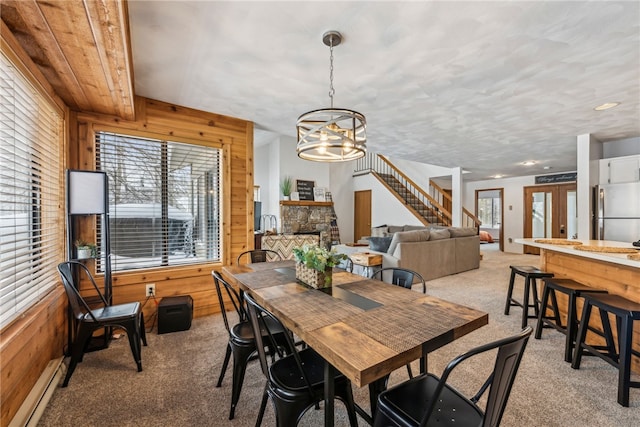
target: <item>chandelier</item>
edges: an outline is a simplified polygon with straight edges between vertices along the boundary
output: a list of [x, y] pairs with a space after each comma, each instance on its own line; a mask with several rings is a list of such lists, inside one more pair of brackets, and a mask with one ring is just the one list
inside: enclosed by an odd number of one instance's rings
[[333, 47], [341, 44], [342, 36], [338, 31], [328, 31], [323, 36], [323, 43], [330, 47], [330, 86], [329, 90], [330, 108], [320, 109], [302, 114], [297, 121], [297, 153], [300, 158], [307, 160], [323, 162], [338, 162], [355, 160], [364, 156], [366, 151], [366, 119], [361, 113], [348, 109], [334, 108], [333, 99], [335, 92], [333, 85]]

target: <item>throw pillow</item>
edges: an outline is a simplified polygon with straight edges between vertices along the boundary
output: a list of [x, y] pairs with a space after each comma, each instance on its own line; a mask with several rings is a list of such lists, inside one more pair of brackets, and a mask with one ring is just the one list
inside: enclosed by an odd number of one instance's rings
[[429, 230], [415, 230], [413, 231], [407, 231], [397, 232], [394, 234], [388, 249], [386, 253], [393, 254], [399, 242], [413, 242], [424, 241], [429, 240]]
[[371, 236], [374, 237], [383, 237], [387, 235], [387, 227], [388, 226], [384, 225], [383, 226], [373, 227], [371, 230]]
[[450, 233], [448, 229], [433, 229], [433, 227], [430, 231], [430, 235], [429, 239], [430, 241], [435, 240], [439, 240], [446, 239], [450, 238]]
[[391, 242], [392, 238], [391, 236], [383, 237], [373, 237], [373, 236], [368, 239], [369, 243], [369, 249], [374, 251], [383, 252], [387, 252]]
[[477, 235], [478, 233], [476, 229], [472, 227], [450, 227], [449, 230], [451, 238], [460, 237], [464, 237]]

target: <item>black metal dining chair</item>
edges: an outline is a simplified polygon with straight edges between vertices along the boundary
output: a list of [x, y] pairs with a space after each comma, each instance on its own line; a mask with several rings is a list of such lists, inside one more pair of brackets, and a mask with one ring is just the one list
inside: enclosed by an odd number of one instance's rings
[[422, 283], [422, 292], [426, 294], [426, 283], [423, 277], [417, 272], [412, 270], [396, 267], [388, 267], [377, 270], [373, 273], [371, 278], [383, 281], [387, 278], [389, 272], [391, 272], [391, 282], [387, 282], [389, 283], [409, 289], [411, 289], [414, 283]]
[[[496, 427], [500, 424], [523, 354], [532, 331], [532, 327], [528, 326], [517, 334], [473, 349], [455, 358], [448, 364], [440, 378], [432, 374], [421, 375], [382, 392], [379, 396], [374, 421], [374, 427], [399, 426], [441, 426]], [[462, 362], [472, 357], [497, 349], [494, 367], [488, 378], [473, 397], [468, 398], [451, 386], [447, 381], [453, 370]], [[484, 410], [478, 406], [478, 402], [487, 390], [489, 390]]]
[[[249, 321], [244, 301], [239, 292], [223, 279], [219, 272], [213, 270], [212, 274], [225, 327], [229, 336], [224, 361], [216, 387], [221, 387], [231, 356], [233, 356], [233, 370], [231, 406], [229, 416], [230, 420], [234, 418], [237, 404], [239, 399], [248, 362], [256, 356], [256, 341], [252, 326]], [[286, 330], [278, 324], [270, 324], [270, 336], [263, 330], [264, 338], [263, 342], [269, 347], [270, 354], [275, 357], [276, 352], [275, 347], [286, 345]], [[227, 313], [225, 299], [230, 302], [237, 317], [237, 322], [232, 324], [229, 320], [229, 314]]]
[[256, 263], [274, 261], [279, 261], [283, 259], [278, 252], [272, 250], [264, 249], [257, 249], [255, 250], [250, 250], [243, 252], [238, 256], [236, 261], [236, 265], [240, 265], [243, 257], [247, 256], [250, 263]]
[[[126, 303], [113, 305], [109, 304], [100, 290], [88, 268], [83, 263], [75, 261], [68, 261], [59, 264], [57, 268], [61, 278], [69, 303], [74, 320], [74, 337], [71, 347], [71, 356], [62, 387], [66, 387], [78, 363], [82, 361], [84, 354], [95, 331], [104, 328], [108, 330], [115, 327], [123, 328], [127, 334], [132, 354], [137, 366], [138, 372], [142, 371], [141, 354], [141, 347], [140, 342], [147, 346], [143, 315], [139, 302]], [[93, 309], [81, 295], [75, 273], [84, 276], [93, 287], [92, 291], [98, 295]]]
[[[269, 366], [264, 348], [263, 336], [256, 331], [267, 330], [271, 337], [271, 325], [276, 324], [284, 327], [274, 315], [260, 305], [249, 295], [244, 294], [250, 320], [256, 337], [258, 352], [262, 370], [267, 379], [264, 390], [256, 427], [261, 425], [268, 399], [271, 398], [274, 405], [277, 427], [289, 427], [296, 426], [308, 409], [324, 400], [324, 373], [326, 361], [310, 347], [298, 350], [295, 346], [292, 336], [286, 333], [288, 348], [291, 354], [281, 357]], [[355, 406], [350, 381], [343, 375], [336, 371], [334, 379], [334, 386], [335, 396], [344, 402], [347, 410], [350, 426], [357, 427], [357, 420]]]

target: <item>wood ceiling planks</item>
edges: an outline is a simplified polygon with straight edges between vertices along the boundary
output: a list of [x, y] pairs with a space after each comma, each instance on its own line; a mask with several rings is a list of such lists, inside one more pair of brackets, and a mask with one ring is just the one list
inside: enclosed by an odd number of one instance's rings
[[128, 120], [134, 120], [133, 72], [129, 43], [127, 1], [106, 0], [98, 1], [93, 0], [52, 2], [33, 0], [9, 0], [4, 2], [0, 11], [2, 18], [23, 48], [41, 70], [56, 92], [71, 109], [112, 115]]

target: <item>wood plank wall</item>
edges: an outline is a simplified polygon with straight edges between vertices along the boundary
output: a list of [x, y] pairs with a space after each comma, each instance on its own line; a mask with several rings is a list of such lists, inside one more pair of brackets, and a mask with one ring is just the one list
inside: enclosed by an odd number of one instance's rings
[[[67, 299], [61, 284], [56, 289], [18, 319], [0, 331], [0, 426], [7, 426], [22, 404], [50, 360], [61, 357], [66, 340], [66, 315]], [[42, 73], [34, 64], [2, 20], [0, 35], [3, 51], [23, 74], [29, 79], [39, 93], [48, 98], [52, 105], [58, 108], [65, 120], [70, 114], [64, 103], [56, 94]], [[59, 209], [59, 224], [64, 224], [64, 204]], [[64, 260], [64, 241], [60, 241], [60, 261]], [[61, 151], [65, 151], [64, 145]]]
[[[79, 113], [73, 117], [70, 135], [71, 168], [95, 170], [95, 133], [102, 130], [120, 133], [218, 147], [223, 149], [223, 216], [222, 221], [223, 237], [222, 248], [223, 258], [220, 263], [215, 263], [148, 269], [139, 271], [113, 272], [113, 291], [114, 303], [136, 301], [145, 302], [145, 283], [156, 283], [156, 298], [189, 294], [194, 300], [194, 317], [220, 312], [211, 275], [211, 271], [233, 262], [237, 255], [253, 246], [253, 124], [246, 121], [196, 110], [136, 96], [136, 120], [129, 121], [94, 113]], [[95, 226], [93, 218], [86, 218], [79, 226], [83, 236], [95, 240]], [[151, 319], [156, 309], [155, 304], [147, 303], [144, 308], [145, 319]]]

